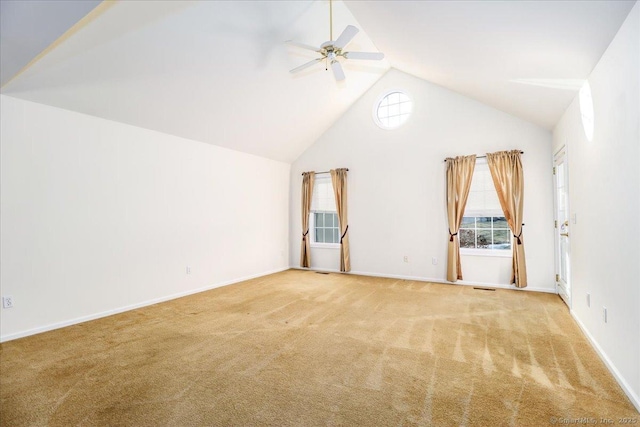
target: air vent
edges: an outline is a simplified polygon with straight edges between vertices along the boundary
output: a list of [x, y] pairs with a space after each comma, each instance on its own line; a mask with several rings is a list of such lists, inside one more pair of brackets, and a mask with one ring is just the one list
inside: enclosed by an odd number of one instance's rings
[[327, 275], [330, 273], [326, 272], [323, 272], [317, 271], [314, 273], [319, 274]]
[[496, 291], [495, 290], [494, 288], [487, 288], [475, 287], [472, 289], [477, 290], [492, 291]]

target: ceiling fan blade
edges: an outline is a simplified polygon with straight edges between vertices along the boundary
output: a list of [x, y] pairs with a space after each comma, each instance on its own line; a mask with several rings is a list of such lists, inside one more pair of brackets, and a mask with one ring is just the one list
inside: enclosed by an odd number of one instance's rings
[[295, 73], [303, 70], [314, 65], [320, 61], [321, 61], [325, 58], [317, 58], [315, 59], [310, 61], [306, 63], [291, 70], [290, 69], [290, 73]]
[[349, 24], [342, 33], [334, 43], [334, 47], [337, 49], [341, 49], [345, 47], [353, 38], [359, 31], [357, 28]]
[[311, 50], [316, 52], [320, 52], [320, 48], [315, 47], [305, 44], [296, 42], [292, 40], [288, 40], [284, 42], [287, 44], [308, 50]]
[[345, 52], [341, 55], [348, 59], [374, 60], [381, 60], [384, 58], [384, 54], [380, 52]]
[[341, 81], [345, 79], [345, 75], [341, 66], [339, 62], [335, 60], [331, 62], [331, 67], [335, 77], [336, 81]]

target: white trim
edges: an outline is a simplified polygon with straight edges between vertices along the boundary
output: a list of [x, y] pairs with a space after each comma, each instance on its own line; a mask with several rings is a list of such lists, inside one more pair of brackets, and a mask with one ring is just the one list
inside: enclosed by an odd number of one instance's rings
[[525, 288], [518, 288], [513, 285], [507, 284], [499, 284], [479, 282], [460, 281], [454, 282], [450, 282], [442, 279], [428, 278], [415, 276], [397, 275], [393, 274], [375, 273], [364, 272], [358, 271], [342, 272], [336, 269], [308, 268], [304, 268], [296, 266], [292, 266], [291, 268], [300, 270], [317, 271], [365, 276], [397, 279], [427, 282], [442, 284], [489, 287], [493, 288], [506, 289], [520, 291], [527, 291], [548, 293], [557, 294], [555, 289], [531, 287], [529, 286]]
[[89, 315], [67, 320], [6, 335], [0, 337], [0, 342], [4, 342], [37, 334], [93, 320], [160, 303], [198, 293], [252, 279], [284, 271], [289, 269], [289, 267], [283, 267], [277, 269], [247, 276], [222, 282], [196, 289], [165, 296], [126, 306]]
[[512, 249], [501, 250], [493, 249], [486, 249], [464, 248], [460, 248], [460, 256], [472, 256], [495, 257], [499, 257], [510, 258], [514, 255]]
[[338, 243], [322, 243], [310, 242], [310, 246], [311, 248], [328, 249], [340, 249], [340, 244]]
[[630, 386], [614, 365], [607, 355], [577, 316], [573, 310], [569, 310], [572, 316], [590, 343], [604, 363], [635, 407], [640, 413], [640, 397], [636, 395]]

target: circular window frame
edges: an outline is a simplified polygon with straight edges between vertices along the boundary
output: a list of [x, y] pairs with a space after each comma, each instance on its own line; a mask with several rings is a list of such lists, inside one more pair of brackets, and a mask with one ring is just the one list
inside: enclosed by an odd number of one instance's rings
[[[408, 94], [406, 90], [398, 88], [393, 88], [395, 89], [390, 89], [382, 93], [376, 100], [373, 105], [372, 110], [372, 117], [377, 126], [384, 130], [394, 130], [399, 128], [406, 124], [410, 118], [414, 111], [414, 106], [415, 106], [413, 98]], [[381, 122], [378, 116], [378, 110], [381, 102], [387, 97], [394, 93], [400, 93], [408, 98], [411, 103], [411, 112], [408, 114], [406, 119], [402, 122], [395, 126], [387, 126]]]
[[593, 100], [593, 95], [589, 81], [587, 80], [580, 89], [578, 97], [581, 120], [586, 138], [588, 142], [592, 142], [595, 128], [595, 114]]

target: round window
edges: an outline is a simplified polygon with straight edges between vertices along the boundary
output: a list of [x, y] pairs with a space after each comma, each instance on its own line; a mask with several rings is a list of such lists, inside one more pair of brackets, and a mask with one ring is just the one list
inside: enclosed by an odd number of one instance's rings
[[374, 120], [378, 126], [384, 129], [394, 129], [406, 122], [412, 111], [412, 101], [407, 94], [402, 91], [395, 90], [385, 93], [374, 106], [373, 114]]
[[590, 86], [588, 80], [580, 90], [579, 95], [579, 102], [581, 114], [581, 118], [587, 140], [590, 142], [592, 141], [594, 132], [594, 109], [592, 95]]

